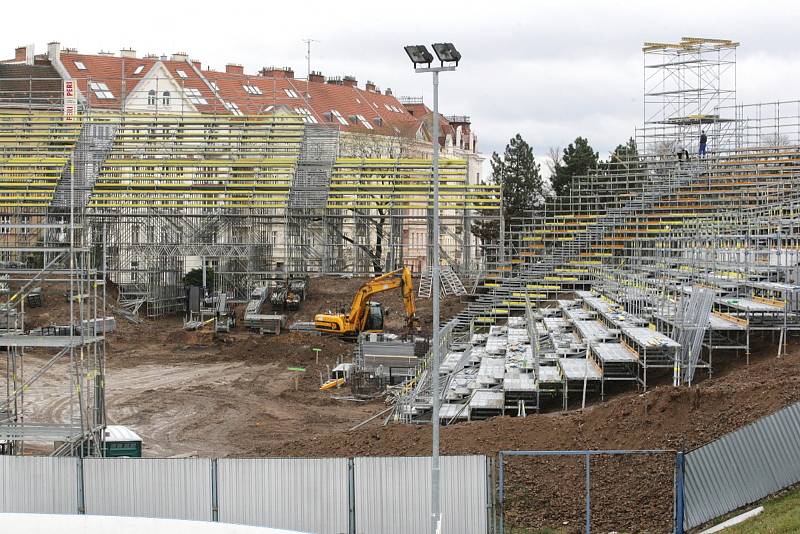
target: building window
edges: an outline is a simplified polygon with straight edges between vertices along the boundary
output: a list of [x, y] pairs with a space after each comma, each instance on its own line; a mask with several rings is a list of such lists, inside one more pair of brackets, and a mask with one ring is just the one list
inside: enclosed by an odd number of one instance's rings
[[343, 125], [348, 125], [347, 121], [341, 114], [338, 110], [333, 109], [331, 112], [333, 116], [334, 117]]
[[313, 124], [317, 124], [318, 122], [316, 118], [307, 108], [301, 107], [297, 107], [293, 109], [304, 118], [303, 119], [306, 123]]
[[170, 104], [170, 92], [165, 90], [162, 94], [162, 105], [167, 106], [171, 105]]
[[156, 104], [156, 91], [151, 89], [148, 93], [148, 102], [147, 102], [149, 106], [155, 106]]
[[372, 131], [373, 127], [369, 122], [369, 121], [365, 119], [362, 115], [356, 115], [356, 117], [363, 126], [368, 129]]
[[4, 215], [0, 217], [0, 234], [9, 234], [11, 230], [9, 226], [5, 226], [11, 224], [11, 215]]
[[105, 83], [95, 82], [90, 82], [89, 87], [95, 94], [98, 99], [115, 99], [113, 94]]
[[184, 91], [185, 94], [190, 101], [195, 104], [200, 104], [204, 105], [207, 104], [207, 100], [203, 97], [198, 89], [194, 88], [185, 88]]
[[234, 115], [238, 116], [242, 116], [243, 114], [237, 104], [233, 102], [225, 102], [225, 107]]

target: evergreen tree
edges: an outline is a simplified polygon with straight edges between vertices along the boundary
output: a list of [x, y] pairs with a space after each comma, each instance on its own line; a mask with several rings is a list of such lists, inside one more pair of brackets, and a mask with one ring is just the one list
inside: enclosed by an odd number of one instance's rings
[[[518, 134], [511, 139], [506, 147], [502, 158], [495, 151], [491, 159], [492, 174], [491, 179], [492, 183], [501, 185], [502, 191], [503, 213], [506, 228], [510, 227], [512, 219], [530, 215], [531, 211], [542, 206], [546, 199], [545, 187], [540, 171], [540, 166], [535, 160], [531, 146]], [[500, 238], [500, 225], [498, 220], [475, 220], [472, 225], [472, 233], [481, 240], [484, 246], [498, 243]]]
[[553, 167], [554, 173], [551, 179], [553, 190], [556, 196], [561, 197], [568, 196], [570, 191], [572, 179], [573, 177], [585, 175], [592, 169], [598, 168], [599, 155], [589, 144], [587, 139], [579, 136], [575, 139], [574, 143], [570, 143], [568, 147], [564, 149], [560, 160], [556, 162]]

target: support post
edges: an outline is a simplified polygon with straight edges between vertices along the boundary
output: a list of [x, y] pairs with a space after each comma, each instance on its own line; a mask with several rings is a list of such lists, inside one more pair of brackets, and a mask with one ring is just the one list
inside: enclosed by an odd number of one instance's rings
[[504, 534], [504, 462], [503, 453], [501, 450], [498, 454], [498, 463], [499, 475], [498, 479], [499, 495], [499, 533]]
[[433, 123], [432, 127], [433, 143], [432, 165], [433, 169], [433, 245], [432, 284], [433, 310], [432, 371], [432, 446], [431, 485], [432, 495], [431, 506], [432, 532], [437, 534], [437, 528], [440, 521], [440, 490], [439, 486], [440, 470], [439, 462], [440, 428], [439, 414], [440, 408], [439, 374], [440, 358], [440, 334], [439, 330], [440, 316], [440, 248], [439, 193], [439, 146], [438, 141], [439, 131], [438, 95], [439, 72], [433, 71]]
[[587, 451], [585, 455], [585, 513], [586, 517], [585, 522], [585, 534], [590, 534], [591, 530], [591, 508], [590, 485], [590, 453]]
[[684, 480], [685, 470], [685, 453], [681, 451], [676, 453], [675, 494], [675, 519], [674, 532], [677, 534], [684, 534], [685, 498]]

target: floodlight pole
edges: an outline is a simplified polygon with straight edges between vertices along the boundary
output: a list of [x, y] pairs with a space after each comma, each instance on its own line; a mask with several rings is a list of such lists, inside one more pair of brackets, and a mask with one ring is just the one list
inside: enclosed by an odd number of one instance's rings
[[441, 357], [440, 348], [440, 250], [439, 189], [439, 123], [438, 102], [439, 72], [456, 71], [455, 66], [439, 67], [416, 68], [415, 73], [433, 73], [433, 114], [432, 139], [433, 149], [432, 156], [433, 178], [433, 241], [431, 266], [433, 306], [433, 335], [431, 352], [432, 364], [431, 370], [432, 404], [432, 446], [431, 469], [431, 509], [432, 533], [437, 534], [440, 517], [440, 469], [439, 460], [440, 430], [440, 421], [439, 417], [441, 400], [439, 374]]

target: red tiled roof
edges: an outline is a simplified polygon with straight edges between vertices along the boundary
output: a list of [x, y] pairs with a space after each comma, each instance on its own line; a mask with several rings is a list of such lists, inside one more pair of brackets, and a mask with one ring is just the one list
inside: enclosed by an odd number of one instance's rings
[[[222, 103], [208, 86], [201, 76], [195, 70], [192, 64], [185, 61], [175, 61], [170, 60], [162, 62], [175, 80], [185, 88], [190, 88], [197, 89], [202, 97], [208, 104], [203, 104], [193, 103], [200, 113], [210, 113], [217, 114], [228, 113]], [[179, 69], [188, 76], [184, 78], [177, 73]]]
[[[75, 79], [79, 90], [93, 108], [100, 108], [119, 109], [123, 99], [133, 91], [138, 83], [150, 70], [158, 60], [154, 58], [127, 58], [112, 56], [69, 53], [61, 53], [60, 60], [71, 77]], [[98, 99], [94, 92], [88, 89], [89, 80], [93, 82], [105, 83], [114, 98], [108, 99]], [[144, 66], [140, 74], [133, 74], [139, 65]], [[79, 69], [75, 63], [80, 62], [86, 69]]]
[[[138, 84], [152, 69], [160, 61], [178, 84], [184, 87], [197, 89], [208, 104], [192, 103], [202, 113], [226, 112], [203, 80], [187, 61], [161, 60], [153, 57], [137, 58], [69, 53], [62, 53], [60, 59], [70, 76], [77, 80], [78, 88], [93, 108], [120, 109], [122, 98], [126, 98], [135, 91]], [[88, 90], [88, 81], [105, 83], [114, 98], [99, 99], [94, 91]], [[186, 78], [181, 77], [177, 72], [179, 69], [186, 74]], [[82, 63], [85, 69], [78, 69], [76, 61]], [[144, 67], [137, 73], [139, 66]]]
[[[343, 130], [377, 133], [387, 135], [407, 135], [409, 131], [417, 131], [413, 127], [417, 122], [392, 95], [387, 95], [350, 86], [306, 81], [302, 80], [213, 71], [203, 71], [203, 75], [218, 86], [220, 97], [226, 102], [235, 103], [243, 114], [254, 114], [267, 112], [271, 106], [286, 106], [293, 110], [304, 108], [320, 123], [333, 124]], [[332, 114], [334, 109], [349, 123], [345, 126]], [[254, 94], [245, 90], [244, 85], [257, 87], [261, 94]], [[360, 115], [372, 126], [372, 130], [368, 129], [356, 117]], [[399, 111], [389, 110], [387, 105]], [[307, 90], [310, 98], [305, 98]]]
[[[138, 84], [160, 60], [177, 84], [199, 91], [206, 104], [193, 103], [200, 113], [233, 113], [227, 107], [234, 105], [245, 115], [267, 113], [274, 107], [284, 106], [294, 111], [305, 110], [320, 124], [333, 124], [341, 130], [414, 138], [422, 127], [427, 134], [430, 110], [423, 104], [401, 104], [394, 96], [349, 85], [300, 80], [291, 78], [195, 69], [189, 61], [161, 60], [155, 57], [135, 58], [62, 52], [61, 61], [71, 77], [78, 81], [78, 88], [94, 108], [119, 109], [123, 98], [135, 91]], [[114, 98], [100, 99], [87, 87], [89, 80], [106, 84]], [[75, 61], [81, 62], [86, 68], [78, 70]], [[442, 119], [443, 132], [449, 126], [446, 120]], [[334, 112], [338, 113], [347, 124], [342, 124]], [[359, 116], [371, 126], [366, 128]], [[252, 86], [257, 90], [247, 90], [244, 86]], [[144, 66], [139, 73], [134, 74], [139, 66]], [[187, 77], [179, 75], [180, 69]]]

